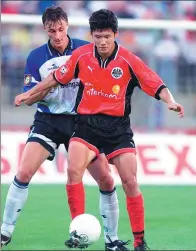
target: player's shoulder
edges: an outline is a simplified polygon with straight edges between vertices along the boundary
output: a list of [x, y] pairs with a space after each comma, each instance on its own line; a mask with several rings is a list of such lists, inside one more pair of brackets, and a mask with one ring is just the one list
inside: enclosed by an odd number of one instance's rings
[[126, 59], [131, 58], [129, 57], [134, 56], [134, 54], [127, 49], [121, 45], [119, 45], [119, 50], [118, 55]]
[[74, 50], [80, 47], [91, 43], [88, 41], [75, 38], [73, 38], [71, 39], [72, 45], [72, 46]]
[[89, 44], [85, 44], [77, 48], [73, 53], [76, 55], [77, 54], [81, 57], [83, 55], [87, 54], [88, 53], [92, 53], [93, 51], [94, 44], [92, 43], [87, 43]]
[[47, 46], [48, 46], [46, 42], [44, 45], [43, 43], [43, 45], [32, 50], [29, 54], [27, 59], [28, 61], [37, 63], [39, 63], [37, 62], [42, 63], [43, 60], [43, 63], [46, 57], [47, 50]]
[[122, 58], [128, 63], [130, 64], [134, 62], [132, 61], [136, 62], [140, 62], [141, 60], [139, 57], [132, 52], [127, 49], [124, 47], [120, 45], [119, 48], [118, 56]]

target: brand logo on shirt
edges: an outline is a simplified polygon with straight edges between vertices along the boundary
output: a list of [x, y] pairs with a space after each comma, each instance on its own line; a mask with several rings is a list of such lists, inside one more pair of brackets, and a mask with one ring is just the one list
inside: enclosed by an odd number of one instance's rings
[[92, 74], [93, 67], [88, 66], [87, 68], [91, 71]]
[[87, 87], [93, 86], [94, 85], [89, 82], [86, 82], [85, 85]]
[[29, 86], [32, 80], [32, 76], [29, 74], [25, 74], [24, 77], [24, 84], [25, 86]]
[[72, 82], [74, 81], [67, 83], [69, 84], [64, 85], [60, 84], [57, 86], [51, 89], [50, 93], [54, 93], [54, 92], [59, 90], [60, 89], [65, 89], [69, 88], [74, 89], [78, 88], [80, 86], [80, 82], [76, 81]]
[[111, 74], [113, 78], [117, 79], [121, 78], [123, 74], [123, 71], [120, 67], [116, 67], [112, 69]]
[[117, 99], [117, 95], [103, 92], [103, 90], [98, 91], [93, 88], [91, 88], [91, 89], [87, 91], [87, 94], [90, 96], [100, 96], [111, 99]]
[[112, 88], [112, 90], [114, 94], [118, 94], [120, 90], [120, 86], [118, 85], [114, 85]]
[[70, 88], [70, 87], [74, 89], [80, 86], [80, 82], [76, 82], [78, 81], [74, 82], [71, 82], [65, 85], [60, 85], [61, 88]]
[[51, 65], [52, 66], [48, 68], [48, 71], [58, 69], [58, 67], [59, 66], [55, 65], [55, 63]]

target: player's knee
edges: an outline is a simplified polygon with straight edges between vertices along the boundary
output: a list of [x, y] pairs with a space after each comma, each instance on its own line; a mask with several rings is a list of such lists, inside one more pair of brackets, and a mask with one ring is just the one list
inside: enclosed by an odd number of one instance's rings
[[130, 177], [129, 177], [122, 179], [122, 184], [125, 190], [132, 191], [137, 190], [138, 188], [138, 183], [136, 177], [137, 176], [132, 176]]
[[110, 173], [108, 171], [108, 173], [102, 176], [101, 175], [98, 181], [97, 179], [97, 183], [99, 186], [100, 190], [104, 191], [108, 191], [113, 190], [114, 186], [114, 181]]
[[67, 183], [70, 184], [76, 184], [82, 182], [83, 172], [81, 169], [73, 168], [68, 168], [67, 171], [68, 178]]
[[19, 170], [16, 176], [19, 181], [24, 182], [30, 182], [31, 178], [32, 178], [34, 173], [27, 167], [28, 168], [26, 168]]

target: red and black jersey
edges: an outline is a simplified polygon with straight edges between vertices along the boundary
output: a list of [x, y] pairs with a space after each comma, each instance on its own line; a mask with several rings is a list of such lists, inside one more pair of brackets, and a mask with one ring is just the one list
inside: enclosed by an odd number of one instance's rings
[[84, 87], [83, 90], [82, 96], [77, 109], [78, 114], [104, 114], [114, 116], [124, 116], [127, 112], [127, 104], [130, 100], [131, 95], [135, 86], [137, 86], [149, 95], [159, 99], [159, 91], [165, 86], [162, 81], [156, 73], [150, 69], [136, 56], [121, 46], [117, 44], [116, 45], [114, 53], [104, 61], [102, 61], [93, 43], [81, 47], [74, 51], [70, 59], [56, 71], [55, 76], [58, 82], [62, 84], [66, 84], [74, 77], [79, 77]]
[[97, 114], [99, 118], [102, 115], [109, 115], [109, 117], [118, 117], [118, 121], [120, 122], [120, 117], [126, 117], [130, 114], [131, 110], [130, 100], [134, 89], [137, 86], [149, 95], [159, 99], [159, 94], [162, 89], [166, 87], [158, 75], [144, 64], [142, 60], [115, 42], [115, 49], [112, 55], [104, 61], [100, 57], [94, 44], [85, 45], [74, 51], [72, 55], [68, 61], [58, 69], [56, 70], [55, 75], [56, 80], [62, 84], [68, 83], [72, 78], [77, 77], [80, 79], [83, 87], [79, 89], [77, 107], [77, 113], [83, 115], [90, 115]]

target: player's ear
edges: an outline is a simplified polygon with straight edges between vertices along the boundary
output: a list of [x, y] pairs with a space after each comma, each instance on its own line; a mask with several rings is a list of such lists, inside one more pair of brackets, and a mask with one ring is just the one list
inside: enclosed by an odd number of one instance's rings
[[66, 32], [67, 32], [69, 28], [69, 24], [67, 24], [66, 28]]
[[115, 39], [118, 35], [118, 32], [117, 32], [115, 33], [114, 34]]

